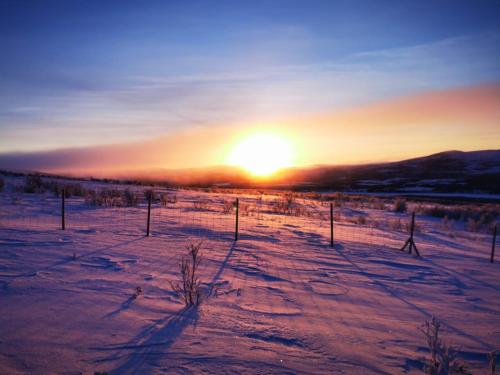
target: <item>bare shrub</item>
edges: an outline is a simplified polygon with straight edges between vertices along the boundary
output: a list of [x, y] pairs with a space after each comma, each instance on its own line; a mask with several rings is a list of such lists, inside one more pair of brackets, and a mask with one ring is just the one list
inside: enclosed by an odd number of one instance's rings
[[475, 232], [480, 232], [481, 230], [485, 230], [491, 228], [489, 227], [494, 227], [494, 223], [489, 221], [484, 214], [475, 219], [471, 217], [467, 221], [466, 226], [465, 226], [468, 231]]
[[130, 190], [128, 189], [123, 192], [122, 199], [124, 203], [124, 205], [128, 207], [137, 206], [139, 199], [137, 195], [133, 192]]
[[[403, 231], [407, 233], [410, 233], [411, 229], [411, 221], [409, 220], [405, 220], [403, 226]], [[422, 228], [418, 221], [415, 221], [414, 224], [414, 232], [417, 233], [421, 232], [422, 230]]]
[[136, 193], [128, 189], [124, 191], [113, 189], [105, 189], [100, 191], [91, 190], [86, 193], [85, 200], [86, 204], [93, 206], [102, 207], [130, 207], [135, 206], [139, 203], [139, 199]]
[[334, 193], [334, 194], [330, 196], [330, 198], [333, 202], [334, 207], [341, 207], [346, 199], [347, 198], [345, 194], [341, 193]]
[[177, 203], [177, 198], [175, 194], [169, 194], [165, 193], [160, 195], [160, 202], [163, 207], [166, 207], [168, 203], [172, 203], [173, 204]]
[[87, 193], [87, 189], [79, 183], [61, 183], [53, 181], [43, 184], [47, 189], [53, 192], [56, 197], [60, 197], [64, 189], [65, 197], [67, 198], [76, 196], [77, 197], [84, 197]]
[[240, 203], [238, 208], [241, 215], [244, 216], [251, 216], [253, 215], [255, 211], [254, 207], [249, 204], [242, 204]]
[[274, 213], [279, 214], [297, 216], [309, 216], [309, 212], [307, 210], [302, 204], [298, 203], [294, 194], [290, 193], [285, 193], [285, 194], [270, 202], [271, 211]]
[[419, 213], [430, 216], [439, 218], [443, 218], [447, 217], [450, 220], [465, 222], [466, 226], [466, 229], [473, 231], [484, 231], [489, 229], [500, 217], [500, 205], [496, 204], [489, 204], [459, 205], [453, 206], [438, 204], [432, 205], [420, 205], [418, 208]]
[[235, 202], [231, 200], [226, 200], [224, 199], [222, 203], [222, 213], [225, 214], [230, 214], [233, 210], [235, 206]]
[[407, 211], [407, 205], [406, 200], [401, 198], [397, 198], [395, 201], [394, 206], [394, 211], [399, 213], [403, 213]]
[[25, 193], [43, 193], [45, 190], [43, 182], [40, 176], [36, 175], [27, 175], [25, 178], [25, 182], [23, 187], [22, 185], [22, 191]]
[[458, 359], [456, 351], [450, 346], [442, 341], [439, 336], [441, 324], [437, 318], [432, 317], [431, 320], [427, 320], [420, 329], [424, 335], [430, 352], [430, 358], [427, 362], [425, 368], [425, 372], [430, 375], [466, 374], [470, 374], [465, 364]]
[[183, 301], [187, 307], [197, 305], [201, 302], [201, 293], [200, 282], [197, 276], [197, 271], [202, 259], [202, 255], [200, 251], [202, 243], [198, 242], [199, 243], [192, 243], [187, 246], [187, 253], [183, 256], [179, 265], [180, 275], [179, 273], [178, 281], [170, 283], [172, 289]]
[[281, 196], [274, 200], [270, 202], [272, 211], [275, 213], [282, 214], [290, 214], [292, 213], [292, 209], [295, 203], [295, 198], [293, 194], [286, 194], [283, 196]]
[[193, 204], [193, 208], [197, 211], [207, 211], [209, 210], [209, 206], [208, 202], [204, 201], [194, 201]]

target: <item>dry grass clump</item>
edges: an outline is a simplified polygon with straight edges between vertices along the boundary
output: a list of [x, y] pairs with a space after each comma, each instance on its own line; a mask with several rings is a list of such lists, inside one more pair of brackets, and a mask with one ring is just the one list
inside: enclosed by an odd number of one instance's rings
[[79, 183], [71, 183], [65, 182], [63, 183], [52, 180], [48, 180], [42, 179], [42, 177], [38, 175], [25, 175], [24, 184], [16, 187], [16, 191], [31, 194], [41, 194], [47, 192], [52, 192], [56, 197], [60, 197], [64, 188], [65, 193], [65, 197], [83, 197], [88, 193], [88, 189], [87, 189]]
[[[255, 206], [248, 203], [242, 203], [240, 200], [238, 207], [240, 217], [241, 216], [253, 216], [256, 212]], [[230, 214], [234, 212], [236, 208], [236, 201], [234, 200], [223, 200], [222, 203], [222, 213], [228, 215], [226, 214]]]
[[197, 201], [195, 201], [193, 202], [193, 206], [194, 210], [199, 211], [210, 211], [210, 206], [209, 202], [201, 200]]
[[420, 329], [424, 335], [430, 352], [430, 358], [427, 362], [424, 371], [425, 369], [426, 374], [433, 375], [462, 374], [470, 374], [465, 363], [464, 363], [458, 358], [457, 353], [454, 348], [443, 342], [439, 337], [441, 325], [438, 319], [432, 316], [431, 320], [426, 321]]
[[241, 203], [239, 205], [239, 212], [241, 216], [247, 216], [245, 217], [252, 216], [253, 216], [255, 212], [255, 207], [249, 204]]
[[235, 201], [231, 200], [226, 200], [225, 198], [222, 202], [222, 213], [224, 214], [228, 214], [232, 213], [235, 208]]
[[343, 207], [342, 206], [344, 201], [340, 193], [333, 199], [333, 206], [337, 208]]
[[24, 185], [19, 186], [18, 189], [19, 190], [23, 191], [25, 193], [42, 193], [46, 191], [46, 187], [41, 177], [37, 175], [26, 175], [25, 178]]
[[496, 221], [500, 218], [500, 204], [483, 204], [471, 205], [471, 204], [451, 206], [439, 204], [435, 204], [433, 205], [419, 205], [417, 211], [421, 214], [448, 220], [448, 221], [461, 222], [465, 223], [465, 228], [470, 231], [485, 231], [491, 229]]
[[85, 200], [86, 204], [93, 206], [100, 207], [130, 207], [137, 206], [139, 202], [139, 198], [137, 194], [128, 189], [122, 191], [114, 189], [105, 189], [100, 191], [92, 190], [88, 191]]
[[269, 205], [272, 213], [285, 215], [298, 216], [310, 216], [310, 214], [306, 208], [301, 204], [297, 201], [296, 196], [292, 193], [286, 193], [269, 202]]
[[[411, 228], [411, 222], [408, 218], [408, 220], [403, 220], [400, 218], [396, 218], [392, 219], [388, 219], [387, 223], [387, 227], [391, 230], [396, 231], [407, 233], [409, 233]], [[421, 232], [422, 229], [418, 221], [415, 221], [414, 228], [414, 232], [417, 233]]]
[[178, 203], [177, 202], [177, 198], [176, 194], [170, 194], [164, 193], [160, 195], [160, 202], [161, 206], [166, 207], [169, 203], [174, 204]]

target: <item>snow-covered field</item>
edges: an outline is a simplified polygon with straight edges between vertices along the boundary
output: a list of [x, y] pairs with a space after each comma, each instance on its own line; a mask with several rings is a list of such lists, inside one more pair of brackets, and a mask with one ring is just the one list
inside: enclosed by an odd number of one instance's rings
[[[152, 206], [151, 236], [145, 237], [147, 208], [143, 202], [139, 207], [97, 208], [86, 205], [82, 197], [66, 199], [66, 231], [60, 229], [60, 200], [50, 194], [0, 193], [0, 374], [70, 374], [104, 372], [116, 374], [183, 373], [281, 374], [310, 373], [379, 374], [421, 373], [428, 354], [424, 337], [418, 328], [434, 314], [443, 323], [443, 340], [453, 345], [476, 373], [486, 373], [486, 352], [500, 348], [500, 262], [490, 264], [491, 235], [445, 229], [436, 219], [417, 217], [416, 243], [423, 256], [419, 258], [398, 250], [409, 235], [392, 224], [397, 220], [407, 223], [410, 216], [381, 210], [335, 206], [335, 248], [329, 248], [329, 206], [312, 201], [300, 201], [309, 214], [296, 217], [270, 212], [267, 202], [277, 197], [240, 194], [239, 241], [234, 241], [235, 212], [223, 214], [224, 201], [232, 201], [237, 196], [193, 191], [171, 191], [177, 202]], [[203, 259], [200, 271], [205, 296], [201, 306], [186, 309], [169, 285], [178, 277], [180, 259], [189, 243], [202, 240]], [[143, 292], [133, 299], [137, 286]]]

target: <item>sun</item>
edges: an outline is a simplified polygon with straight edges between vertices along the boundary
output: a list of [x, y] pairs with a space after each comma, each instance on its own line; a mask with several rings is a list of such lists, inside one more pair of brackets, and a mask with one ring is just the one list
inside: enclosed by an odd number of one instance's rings
[[232, 150], [228, 158], [228, 164], [242, 167], [255, 176], [260, 177], [266, 177], [281, 169], [292, 165], [293, 154], [290, 142], [285, 138], [281, 136], [273, 134], [259, 133], [250, 136], [238, 143]]

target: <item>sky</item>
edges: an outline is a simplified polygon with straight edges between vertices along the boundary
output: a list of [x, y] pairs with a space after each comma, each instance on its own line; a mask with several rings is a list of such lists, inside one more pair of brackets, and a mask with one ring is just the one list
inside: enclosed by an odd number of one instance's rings
[[500, 1], [216, 1], [0, 1], [0, 168], [23, 167], [43, 170], [110, 169], [118, 163], [121, 168], [185, 168], [224, 164], [236, 141], [254, 132], [274, 132], [289, 138], [297, 151], [297, 165], [355, 163], [394, 160], [452, 149], [470, 150], [500, 147]]

